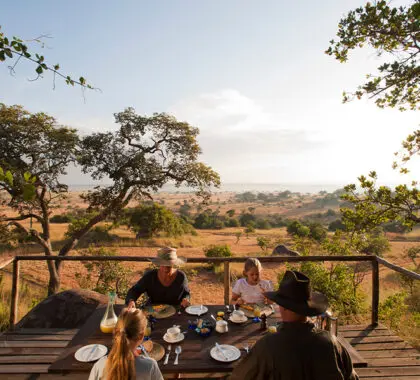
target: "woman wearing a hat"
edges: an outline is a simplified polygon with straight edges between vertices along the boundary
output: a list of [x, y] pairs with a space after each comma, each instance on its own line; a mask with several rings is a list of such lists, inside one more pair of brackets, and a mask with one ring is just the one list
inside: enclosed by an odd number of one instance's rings
[[146, 272], [140, 280], [127, 292], [126, 303], [129, 307], [135, 306], [135, 302], [143, 293], [147, 293], [149, 300], [152, 304], [159, 304], [180, 305], [186, 308], [189, 304], [190, 294], [188, 286], [188, 281], [185, 273], [175, 268], [185, 263], [185, 259], [177, 257], [176, 248], [166, 247], [159, 250], [156, 258], [151, 261], [160, 268]]
[[230, 380], [348, 380], [357, 380], [359, 376], [354, 372], [351, 359], [346, 349], [328, 331], [316, 329], [307, 317], [316, 316], [325, 312], [328, 307], [327, 298], [323, 294], [311, 291], [309, 278], [299, 271], [286, 271], [277, 292], [266, 292], [265, 296], [279, 305], [283, 322], [276, 333], [267, 335], [258, 341], [247, 356], [234, 369]]

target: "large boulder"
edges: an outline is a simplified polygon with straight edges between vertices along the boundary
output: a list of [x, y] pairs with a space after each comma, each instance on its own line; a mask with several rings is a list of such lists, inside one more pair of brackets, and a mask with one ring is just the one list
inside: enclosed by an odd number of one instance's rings
[[289, 256], [294, 256], [292, 257], [300, 256], [300, 254], [298, 252], [291, 250], [284, 245], [279, 245], [275, 247], [272, 252], [272, 255]]
[[80, 328], [96, 308], [101, 304], [107, 304], [108, 297], [93, 291], [78, 289], [64, 291], [48, 297], [36, 306], [24, 317], [20, 321], [17, 325], [18, 328]]

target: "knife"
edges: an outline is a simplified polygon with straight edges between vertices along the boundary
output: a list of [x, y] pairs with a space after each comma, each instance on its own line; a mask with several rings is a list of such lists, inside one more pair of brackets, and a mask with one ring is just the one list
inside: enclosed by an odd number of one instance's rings
[[94, 344], [91, 350], [87, 356], [87, 361], [92, 361], [92, 359], [91, 358], [95, 350], [97, 349], [98, 345], [96, 344]]
[[221, 354], [224, 358], [225, 360], [229, 360], [229, 359], [225, 354], [222, 349], [220, 345], [216, 342], [215, 344], [217, 351], [221, 353]]

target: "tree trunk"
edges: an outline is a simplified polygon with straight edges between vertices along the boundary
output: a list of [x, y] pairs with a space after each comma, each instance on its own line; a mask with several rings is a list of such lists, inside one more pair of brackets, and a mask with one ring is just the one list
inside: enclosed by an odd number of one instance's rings
[[61, 283], [60, 274], [59, 270], [56, 269], [56, 265], [53, 261], [49, 261], [47, 262], [50, 276], [48, 286], [48, 296], [55, 294], [60, 290]]

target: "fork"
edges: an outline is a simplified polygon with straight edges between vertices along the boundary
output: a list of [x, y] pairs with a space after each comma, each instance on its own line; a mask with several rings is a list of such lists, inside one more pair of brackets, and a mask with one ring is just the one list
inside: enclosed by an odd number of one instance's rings
[[167, 352], [165, 359], [163, 364], [166, 365], [168, 364], [169, 357], [171, 350], [171, 345], [168, 345]]
[[177, 346], [175, 349], [176, 357], [174, 363], [174, 365], [178, 365], [178, 357], [179, 355], [182, 351], [181, 346]]

